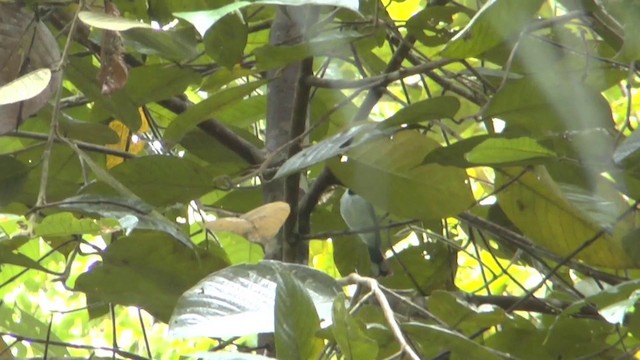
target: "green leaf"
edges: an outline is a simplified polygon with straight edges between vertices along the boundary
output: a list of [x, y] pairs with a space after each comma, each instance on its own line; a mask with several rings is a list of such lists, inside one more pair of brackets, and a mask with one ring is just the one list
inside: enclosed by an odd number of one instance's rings
[[405, 124], [409, 125], [427, 121], [445, 118], [452, 118], [456, 114], [460, 107], [460, 102], [456, 97], [450, 96], [441, 96], [413, 103], [403, 108], [379, 124], [379, 128], [382, 129], [399, 126]]
[[52, 272], [41, 265], [37, 262], [27, 256], [16, 251], [12, 251], [12, 250], [4, 246], [0, 247], [0, 265], [9, 264], [40, 271], [49, 273]]
[[300, 6], [309, 4], [314, 5], [320, 5], [335, 6], [347, 8], [357, 12], [359, 5], [359, 0], [246, 0], [242, 1], [236, 1], [230, 4], [225, 5], [213, 10], [209, 10], [185, 12], [173, 12], [176, 17], [184, 19], [194, 25], [194, 26], [203, 37], [209, 28], [226, 15], [253, 4], [287, 5], [292, 6]]
[[330, 168], [342, 183], [382, 210], [387, 211], [401, 218], [431, 220], [455, 215], [469, 208], [474, 202], [464, 170], [432, 164], [428, 165], [420, 165], [426, 155], [440, 146], [435, 141], [415, 131], [402, 131], [390, 138], [386, 137], [372, 141], [347, 153], [348, 159], [343, 162], [338, 158], [329, 162]]
[[68, 212], [63, 212], [50, 215], [46, 217], [39, 223], [34, 226], [35, 235], [44, 237], [49, 236], [67, 236], [81, 234], [90, 234], [95, 235], [106, 234], [120, 230], [120, 223], [115, 219], [101, 219], [99, 220], [87, 218], [78, 218]]
[[22, 162], [10, 156], [0, 156], [0, 176], [0, 205], [5, 205], [12, 201], [19, 193], [25, 182], [30, 169]]
[[[109, 303], [139, 307], [147, 311], [159, 320], [167, 322], [181, 294], [208, 274], [229, 265], [220, 248], [212, 247], [208, 250], [200, 249], [189, 249], [175, 242], [173, 238], [158, 232], [141, 232], [114, 241], [105, 251], [101, 252], [102, 262], [95, 263], [88, 271], [77, 278], [74, 290], [85, 292], [88, 304]], [[89, 311], [93, 317], [97, 316], [90, 304]]]
[[[336, 295], [343, 292], [335, 279], [324, 273], [303, 265], [282, 263], [274, 261], [263, 261], [257, 264], [246, 264], [231, 266], [209, 275], [182, 295], [175, 309], [169, 324], [169, 336], [182, 338], [206, 336], [220, 338], [270, 332], [274, 331], [275, 302], [278, 273], [285, 272], [294, 277], [305, 286], [315, 306], [314, 311], [324, 320], [331, 319], [331, 306]], [[308, 317], [310, 313], [304, 313], [301, 317]]]
[[137, 106], [124, 92], [120, 91], [114, 93], [109, 96], [102, 95], [101, 87], [97, 81], [98, 68], [94, 66], [90, 57], [70, 57], [69, 64], [65, 69], [65, 74], [72, 83], [88, 98], [105, 109], [112, 115], [127, 125], [132, 131], [136, 131], [140, 128], [141, 122]]
[[491, 138], [484, 141], [477, 145], [464, 156], [470, 163], [489, 165], [501, 165], [512, 164], [527, 161], [538, 160], [542, 158], [552, 158], [556, 156], [554, 152], [540, 145], [535, 139], [526, 137], [521, 137], [517, 138]]
[[427, 301], [427, 305], [430, 312], [436, 317], [469, 337], [478, 331], [491, 327], [500, 325], [509, 320], [509, 318], [505, 311], [497, 307], [491, 310], [480, 310], [449, 292], [438, 290], [431, 293]]
[[195, 162], [180, 157], [157, 155], [151, 155], [127, 160], [110, 170], [111, 175], [146, 202], [154, 206], [167, 206], [179, 203], [187, 203], [212, 190], [214, 177], [208, 169]]
[[[424, 243], [417, 246], [412, 246], [405, 249], [394, 256], [389, 260], [392, 275], [379, 281], [387, 287], [399, 289], [414, 289], [422, 293], [429, 294], [433, 291], [438, 290], [447, 290], [454, 289], [453, 282], [457, 268], [456, 258], [455, 253], [451, 251], [447, 245], [443, 243]], [[411, 273], [411, 277], [405, 275]], [[424, 255], [428, 255], [427, 259]]]
[[[526, 130], [528, 135], [545, 136], [552, 132], [579, 131], [592, 131], [596, 129], [613, 130], [613, 123], [610, 106], [607, 101], [599, 92], [588, 87], [576, 80], [551, 78], [555, 74], [549, 74], [544, 76], [528, 77], [520, 80], [510, 81], [491, 99], [485, 111], [486, 116], [502, 119], [507, 123], [507, 129]], [[605, 144], [590, 144], [590, 146], [601, 146], [606, 149], [610, 147]], [[570, 107], [566, 104], [581, 104]]]
[[353, 31], [340, 31], [321, 35], [300, 44], [287, 46], [277, 45], [279, 46], [267, 45], [254, 50], [258, 69], [262, 71], [281, 67], [301, 60], [309, 57], [328, 56], [336, 56], [340, 54], [340, 51], [345, 52], [350, 51], [349, 45], [359, 40], [372, 35]]
[[92, 195], [81, 195], [65, 199], [58, 204], [56, 208], [73, 211], [84, 214], [97, 215], [107, 218], [113, 218], [122, 220], [121, 226], [128, 229], [132, 228], [154, 230], [166, 233], [188, 247], [193, 247], [191, 240], [176, 224], [170, 221], [152, 208], [147, 204], [135, 198], [123, 198]]
[[212, 113], [239, 101], [266, 83], [266, 81], [255, 81], [250, 83], [226, 89], [210, 95], [208, 98], [190, 107], [184, 112], [176, 117], [167, 128], [164, 133], [164, 140], [174, 144], [179, 142], [185, 134], [207, 119]]
[[287, 272], [277, 272], [275, 303], [275, 342], [278, 359], [292, 360], [318, 358], [323, 347], [323, 341], [314, 335], [320, 328], [320, 320], [316, 311], [312, 298], [305, 288], [304, 284]]
[[537, 11], [545, 0], [529, 0], [516, 2], [509, 0], [490, 0], [478, 11], [467, 26], [456, 35], [445, 47], [442, 52], [443, 57], [456, 58], [474, 57], [503, 42], [510, 40], [516, 42], [514, 38], [521, 33], [532, 20]]
[[234, 13], [227, 15], [207, 30], [203, 39], [206, 53], [214, 59], [217, 63], [230, 69], [241, 61], [247, 41], [248, 31], [247, 27], [242, 18]]
[[331, 328], [333, 335], [342, 353], [347, 360], [355, 360], [368, 358], [373, 359], [377, 358], [378, 348], [377, 342], [367, 336], [365, 332], [366, 328], [364, 323], [359, 320], [354, 318], [349, 312], [345, 304], [348, 299], [342, 294], [335, 299], [333, 306], [333, 325]]
[[[157, 64], [136, 67], [130, 70], [127, 83], [122, 90], [138, 105], [144, 105], [153, 102], [167, 99], [173, 96], [184, 92], [190, 84], [198, 84], [200, 81], [200, 75], [191, 69], [174, 65]], [[162, 77], [157, 75], [162, 73]]]
[[354, 126], [329, 138], [323, 140], [299, 152], [285, 162], [278, 170], [274, 178], [278, 178], [290, 175], [311, 166], [338, 155], [343, 154], [347, 151], [379, 137], [384, 136], [384, 132], [376, 130], [376, 124], [370, 123], [362, 123]]
[[[600, 225], [586, 213], [571, 203], [543, 167], [538, 167], [523, 173], [519, 168], [504, 169], [496, 175], [496, 187], [500, 188], [505, 184], [510, 184], [497, 194], [499, 204], [511, 222], [517, 226], [527, 237], [557, 254], [563, 256], [570, 254], [588, 240], [602, 232], [598, 240], [576, 256], [590, 265], [621, 269], [638, 266], [638, 262], [627, 255], [620, 236], [627, 233], [633, 225], [631, 219], [625, 219], [612, 228], [613, 224]], [[616, 204], [610, 218], [616, 218], [625, 208]]]
[[134, 49], [141, 54], [152, 55], [156, 55], [162, 58], [175, 62], [180, 62], [189, 61], [199, 56], [199, 52], [193, 30], [189, 28], [179, 28], [166, 31], [151, 31], [143, 29], [132, 29], [122, 34], [125, 40], [125, 45]]

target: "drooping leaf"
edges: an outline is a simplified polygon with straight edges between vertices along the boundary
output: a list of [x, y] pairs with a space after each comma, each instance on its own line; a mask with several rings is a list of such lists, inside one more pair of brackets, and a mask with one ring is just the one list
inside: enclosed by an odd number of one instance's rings
[[361, 321], [353, 317], [349, 312], [346, 306], [346, 297], [342, 294], [335, 299], [333, 306], [333, 325], [331, 328], [333, 335], [342, 353], [347, 360], [354, 360], [368, 358], [377, 358], [378, 348], [376, 341], [366, 335], [365, 326]]
[[382, 122], [378, 127], [382, 129], [406, 124], [408, 125], [437, 119], [448, 118], [452, 118], [460, 108], [460, 102], [456, 97], [450, 96], [441, 96], [417, 102], [407, 106], [398, 111], [393, 115]]
[[376, 130], [376, 125], [372, 123], [365, 123], [356, 125], [344, 131], [311, 146], [301, 151], [286, 161], [278, 170], [274, 178], [278, 178], [286, 176], [346, 152], [351, 149], [359, 146], [374, 139], [385, 135], [384, 132]]
[[[131, 69], [129, 75], [129, 79], [123, 91], [127, 93], [134, 102], [139, 105], [144, 105], [156, 101], [167, 99], [177, 94], [183, 93], [190, 84], [197, 84], [200, 80], [200, 75], [191, 69], [174, 65], [158, 64], [141, 66]], [[162, 77], [157, 75], [162, 73]]]
[[516, 41], [519, 34], [525, 29], [527, 24], [533, 21], [533, 15], [538, 11], [544, 0], [529, 0], [522, 2], [514, 2], [510, 0], [492, 0], [485, 3], [465, 28], [458, 33], [444, 48], [441, 55], [452, 58], [464, 58], [476, 56], [506, 40]]
[[276, 352], [279, 359], [290, 360], [316, 358], [320, 355], [323, 347], [323, 340], [316, 337], [315, 333], [320, 329], [320, 320], [316, 311], [313, 300], [302, 282], [287, 272], [283, 271], [276, 273], [275, 318], [275, 340]]
[[173, 337], [227, 337], [270, 332], [274, 332], [274, 321], [277, 273], [286, 271], [303, 283], [310, 295], [320, 318], [326, 321], [331, 318], [331, 306], [336, 295], [343, 292], [334, 279], [321, 272], [302, 265], [265, 261], [254, 265], [249, 264], [232, 266], [209, 276], [183, 294], [176, 307], [169, 325], [169, 334]]
[[[68, 198], [60, 202], [56, 208], [92, 215], [97, 215], [107, 218], [114, 218], [120, 220], [120, 225], [124, 228], [132, 228], [153, 230], [166, 233], [188, 247], [193, 247], [192, 243], [189, 237], [175, 224], [154, 210], [147, 204], [139, 200], [133, 198], [113, 197], [86, 194]], [[136, 220], [129, 226], [124, 226], [121, 219], [129, 219]]]
[[[136, 233], [113, 242], [106, 250], [100, 253], [102, 261], [94, 264], [87, 272], [80, 275], [76, 281], [75, 290], [85, 292], [88, 304], [111, 303], [143, 308], [161, 321], [168, 322], [172, 311], [182, 293], [210, 273], [229, 265], [221, 249], [212, 246], [207, 251], [201, 248], [189, 249], [179, 244], [169, 236], [158, 232], [149, 231]], [[93, 312], [90, 305], [90, 313], [95, 316], [100, 314]]]
[[391, 137], [380, 138], [347, 152], [348, 159], [345, 163], [336, 158], [329, 163], [330, 168], [342, 183], [382, 210], [387, 211], [401, 218], [438, 219], [449, 216], [453, 216], [471, 206], [474, 200], [469, 189], [465, 172], [460, 169], [435, 165], [420, 165], [426, 155], [440, 146], [435, 141], [415, 131], [402, 131]]

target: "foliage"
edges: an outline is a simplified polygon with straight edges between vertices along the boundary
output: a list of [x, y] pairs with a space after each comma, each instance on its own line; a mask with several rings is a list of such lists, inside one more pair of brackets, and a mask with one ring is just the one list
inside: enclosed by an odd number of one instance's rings
[[[247, 0], [106, 0], [100, 4], [34, 0], [21, 2], [0, 1], [0, 333], [0, 358], [117, 356], [132, 359], [191, 357], [218, 359], [302, 359], [471, 358], [475, 359], [616, 358], [635, 355], [640, 347], [639, 283], [640, 250], [636, 209], [640, 198], [639, 143], [637, 112], [640, 6], [634, 1], [512, 0], [391, 0]], [[385, 215], [374, 229], [348, 229], [340, 215], [340, 197], [348, 187]], [[356, 235], [372, 231], [381, 237], [390, 275], [373, 279], [368, 247]]]

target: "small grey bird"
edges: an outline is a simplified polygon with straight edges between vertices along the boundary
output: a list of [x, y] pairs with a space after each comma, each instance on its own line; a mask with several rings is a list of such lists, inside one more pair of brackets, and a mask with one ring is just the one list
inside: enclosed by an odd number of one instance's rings
[[[355, 231], [365, 229], [377, 228], [380, 224], [380, 218], [376, 213], [374, 207], [368, 201], [351, 190], [347, 189], [341, 198], [340, 207], [340, 212], [343, 219], [349, 228]], [[372, 271], [375, 276], [385, 276], [390, 273], [383, 254], [381, 250], [381, 236], [380, 229], [377, 230], [357, 233], [359, 237], [367, 246], [372, 265]]]

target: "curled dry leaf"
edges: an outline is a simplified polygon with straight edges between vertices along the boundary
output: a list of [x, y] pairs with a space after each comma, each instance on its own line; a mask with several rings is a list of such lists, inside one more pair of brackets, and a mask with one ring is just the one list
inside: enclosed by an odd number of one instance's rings
[[230, 217], [217, 219], [206, 223], [205, 226], [212, 231], [228, 231], [242, 236], [252, 242], [266, 246], [269, 241], [273, 239], [284, 223], [290, 213], [290, 206], [285, 202], [278, 201], [266, 204], [252, 210], [245, 214], [238, 217]]
[[0, 55], [0, 87], [38, 69], [51, 69], [51, 79], [41, 92], [34, 96], [22, 101], [4, 105], [0, 105], [0, 134], [8, 132], [17, 128], [23, 120], [36, 113], [45, 105], [59, 87], [62, 75], [54, 69], [60, 61], [61, 56], [59, 47], [54, 37], [44, 23], [35, 21], [35, 15], [27, 8], [17, 4], [0, 2]]
[[[101, 67], [98, 78], [102, 85], [101, 93], [107, 95], [112, 94], [126, 85], [128, 77], [128, 69], [123, 57], [124, 51], [123, 39], [119, 31], [105, 30], [101, 44]], [[110, 15], [116, 17], [121, 16], [115, 5], [111, 2], [105, 2], [105, 12]]]

